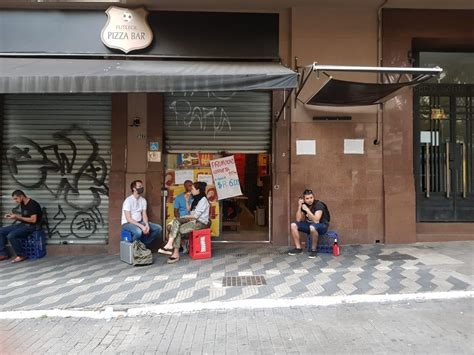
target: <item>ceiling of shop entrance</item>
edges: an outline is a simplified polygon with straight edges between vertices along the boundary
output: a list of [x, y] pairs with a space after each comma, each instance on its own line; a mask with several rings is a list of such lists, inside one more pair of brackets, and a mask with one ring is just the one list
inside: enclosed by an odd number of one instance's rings
[[[218, 1], [214, 0], [101, 0], [75, 0], [71, 1], [49, 0], [0, 0], [0, 7], [18, 8], [22, 7], [29, 8], [41, 7], [46, 8], [102, 8], [107, 7], [113, 4], [125, 6], [145, 6], [150, 9], [155, 10], [175, 10], [228, 11], [256, 11], [260, 10], [265, 11], [277, 11], [292, 7], [313, 6], [327, 6], [331, 7], [350, 6], [357, 6], [378, 7], [385, 1], [381, 0], [222, 0]], [[388, 0], [384, 6], [386, 8], [439, 9], [472, 9], [472, 0]]]

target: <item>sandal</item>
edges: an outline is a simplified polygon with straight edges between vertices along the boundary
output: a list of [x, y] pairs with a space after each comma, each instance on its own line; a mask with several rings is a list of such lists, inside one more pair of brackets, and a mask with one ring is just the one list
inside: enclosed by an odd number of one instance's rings
[[23, 261], [27, 259], [27, 257], [25, 256], [17, 256], [16, 258], [11, 261], [11, 263], [18, 263]]
[[159, 248], [158, 250], [158, 254], [159, 253], [166, 255], [172, 255], [173, 249], [161, 248]]
[[169, 257], [167, 261], [168, 264], [173, 264], [178, 262], [180, 258], [178, 257]]

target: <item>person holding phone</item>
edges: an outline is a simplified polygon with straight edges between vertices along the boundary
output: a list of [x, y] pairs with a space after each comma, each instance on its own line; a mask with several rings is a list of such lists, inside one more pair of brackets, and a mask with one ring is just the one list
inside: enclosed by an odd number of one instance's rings
[[12, 263], [17, 263], [25, 260], [26, 256], [21, 243], [20, 239], [29, 237], [37, 228], [37, 226], [41, 223], [42, 213], [42, 209], [38, 202], [26, 196], [24, 192], [20, 190], [15, 190], [12, 194], [12, 200], [20, 206], [20, 214], [14, 213], [7, 213], [3, 218], [13, 221], [13, 224], [0, 228], [0, 261], [7, 260], [9, 257], [6, 251], [6, 242], [9, 241], [17, 256], [12, 261]]
[[312, 238], [311, 243], [312, 249], [309, 254], [308, 258], [315, 258], [317, 255], [316, 247], [317, 248], [318, 235], [323, 235], [327, 232], [329, 225], [329, 213], [322, 202], [315, 199], [313, 191], [309, 189], [305, 189], [302, 196], [299, 197], [298, 202], [298, 206], [296, 214], [296, 221], [291, 223], [290, 229], [292, 238], [296, 247], [288, 251], [288, 255], [297, 255], [302, 253], [302, 249], [300, 241], [300, 232], [311, 235]]

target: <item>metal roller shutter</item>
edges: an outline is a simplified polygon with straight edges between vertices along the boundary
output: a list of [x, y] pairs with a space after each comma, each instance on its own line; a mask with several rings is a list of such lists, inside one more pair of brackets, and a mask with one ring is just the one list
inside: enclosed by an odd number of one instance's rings
[[5, 95], [3, 103], [1, 197], [1, 210], [3, 214], [12, 210], [11, 192], [16, 189], [20, 189], [47, 209], [47, 214], [49, 225], [49, 236], [48, 243], [102, 244], [107, 242], [108, 234], [108, 174], [110, 167], [111, 123], [111, 95]]
[[270, 151], [271, 143], [271, 96], [269, 92], [220, 92], [216, 93], [210, 92], [196, 92], [192, 93], [170, 93], [165, 95], [165, 146], [168, 153], [194, 152], [218, 152], [261, 153]]

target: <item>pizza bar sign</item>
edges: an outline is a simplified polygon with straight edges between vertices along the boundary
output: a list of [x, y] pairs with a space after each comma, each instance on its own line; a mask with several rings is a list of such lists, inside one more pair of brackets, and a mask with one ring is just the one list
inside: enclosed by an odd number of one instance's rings
[[105, 11], [108, 17], [107, 23], [102, 30], [101, 35], [102, 42], [108, 47], [121, 50], [126, 53], [136, 50], [145, 48], [149, 46], [153, 39], [153, 33], [147, 22], [148, 11], [143, 8], [133, 9], [129, 9], [112, 6]]

